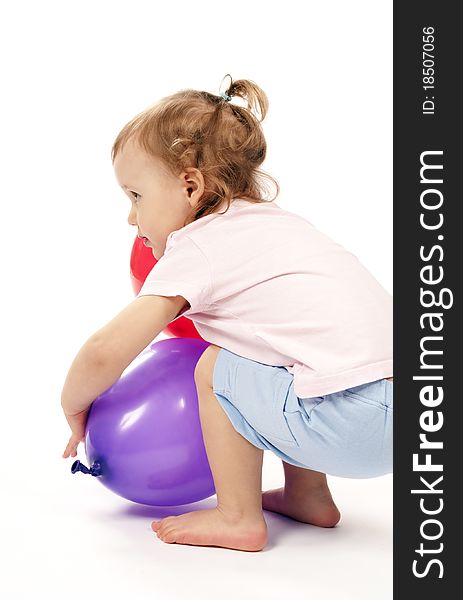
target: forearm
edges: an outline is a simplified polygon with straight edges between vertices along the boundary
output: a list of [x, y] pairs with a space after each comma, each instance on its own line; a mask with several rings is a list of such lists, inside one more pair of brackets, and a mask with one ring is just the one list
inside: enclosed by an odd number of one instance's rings
[[73, 361], [63, 387], [61, 403], [65, 413], [75, 414], [88, 408], [94, 400], [116, 382], [131, 363], [178, 313], [189, 305], [183, 296], [167, 297], [153, 295], [138, 298], [126, 307], [104, 327], [97, 331], [83, 346]]
[[102, 352], [101, 347], [94, 339], [90, 338], [82, 347], [76, 356], [67, 375], [61, 395], [61, 404], [65, 413], [72, 415], [76, 414], [88, 408], [96, 398], [114, 384], [120, 377], [124, 369], [108, 359], [106, 355]]

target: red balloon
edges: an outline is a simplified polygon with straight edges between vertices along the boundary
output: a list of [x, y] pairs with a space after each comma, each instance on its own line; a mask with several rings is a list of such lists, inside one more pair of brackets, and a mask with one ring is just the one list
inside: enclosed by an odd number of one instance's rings
[[[157, 262], [157, 260], [154, 256], [150, 247], [145, 246], [143, 239], [136, 237], [132, 248], [130, 260], [130, 272], [132, 287], [135, 295], [138, 295], [149, 273]], [[167, 326], [164, 332], [172, 337], [203, 339], [190, 319], [181, 316]]]

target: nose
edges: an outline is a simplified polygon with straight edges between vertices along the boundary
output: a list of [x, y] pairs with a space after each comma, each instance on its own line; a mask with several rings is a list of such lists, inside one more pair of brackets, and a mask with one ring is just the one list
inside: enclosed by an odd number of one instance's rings
[[131, 225], [137, 225], [137, 220], [136, 222], [135, 214], [136, 212], [133, 204], [132, 203], [131, 207], [127, 220], [128, 224]]

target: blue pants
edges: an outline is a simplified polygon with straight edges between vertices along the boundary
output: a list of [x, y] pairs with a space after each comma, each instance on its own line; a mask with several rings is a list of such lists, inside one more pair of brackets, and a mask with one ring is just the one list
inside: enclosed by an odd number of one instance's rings
[[319, 397], [301, 398], [296, 396], [293, 386], [293, 375], [283, 367], [266, 365], [243, 357], [221, 347], [217, 356], [213, 376], [213, 391], [236, 431], [258, 448], [271, 451], [287, 463], [339, 477], [356, 478], [376, 477], [393, 472], [393, 383], [385, 379], [378, 380]]

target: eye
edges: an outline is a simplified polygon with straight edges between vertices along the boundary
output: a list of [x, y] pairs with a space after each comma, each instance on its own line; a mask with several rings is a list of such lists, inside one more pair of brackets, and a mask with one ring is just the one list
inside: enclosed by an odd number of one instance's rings
[[130, 192], [135, 198], [136, 201], [140, 196], [138, 193], [130, 191], [132, 192]]

